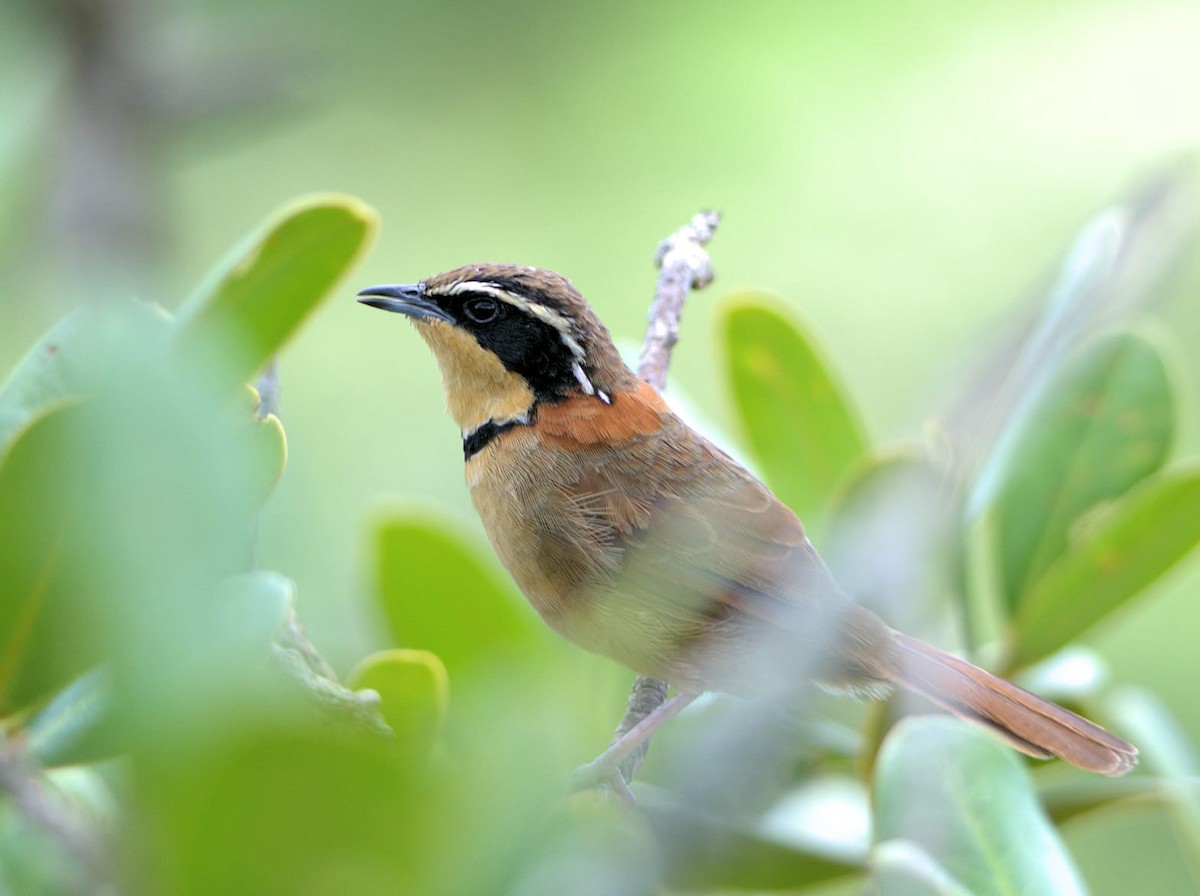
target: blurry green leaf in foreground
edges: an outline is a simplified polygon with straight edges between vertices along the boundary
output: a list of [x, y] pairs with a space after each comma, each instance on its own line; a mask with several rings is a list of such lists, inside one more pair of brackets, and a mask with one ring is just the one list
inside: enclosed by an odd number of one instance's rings
[[75, 459], [69, 448], [80, 408], [71, 404], [42, 415], [22, 431], [0, 463], [0, 718], [64, 686], [101, 658], [100, 648], [88, 616], [88, 609], [65, 584], [63, 573], [68, 536], [69, 503], [74, 497], [61, 489], [65, 474]]
[[1015, 662], [1024, 664], [1050, 654], [1146, 588], [1200, 543], [1200, 470], [1169, 472], [1147, 481], [1110, 509], [1036, 582], [1021, 603], [1015, 621]]
[[[515, 893], [590, 892], [582, 888], [550, 890], [513, 886], [524, 864], [546, 849], [546, 816], [562, 799], [569, 770], [548, 731], [531, 731], [505, 701], [541, 707], [538, 684], [523, 689], [508, 680], [455, 704], [468, 729], [477, 734], [470, 749], [443, 762], [412, 764], [385, 739], [354, 731], [310, 715], [282, 720], [264, 704], [214, 739], [173, 745], [149, 755], [135, 753], [136, 803], [126, 845], [133, 868], [149, 879], [138, 892], [150, 894], [305, 894], [309, 896], [376, 896], [380, 894], [437, 894], [441, 896], [510, 896]], [[552, 700], [560, 714], [566, 704]], [[627, 852], [616, 860], [633, 861]]]
[[1156, 776], [1162, 795], [1170, 807], [1182, 847], [1189, 860], [1193, 881], [1200, 872], [1200, 789], [1197, 784], [1200, 779], [1200, 754], [1170, 710], [1158, 696], [1143, 689], [1125, 687], [1114, 693], [1110, 708], [1116, 723], [1139, 745], [1145, 767]]
[[954, 879], [935, 861], [918, 846], [910, 841], [896, 839], [883, 842], [872, 852], [871, 865], [878, 892], [890, 896], [977, 896]]
[[403, 752], [415, 758], [428, 756], [444, 725], [447, 711], [448, 687], [446, 670], [436, 655], [427, 651], [410, 649], [393, 649], [374, 653], [363, 660], [350, 675], [349, 686], [356, 690], [371, 689], [380, 695], [380, 710]]
[[753, 454], [774, 492], [810, 526], [819, 526], [828, 498], [840, 478], [867, 447], [867, 439], [855, 410], [810, 336], [791, 318], [774, 309], [778, 305], [759, 293], [740, 294], [725, 308], [721, 330], [736, 407]]
[[922, 716], [903, 719], [885, 739], [876, 765], [875, 798], [875, 838], [878, 845], [897, 840], [910, 841], [973, 896], [1068, 896], [1084, 892], [1073, 863], [1037, 801], [1029, 777], [1016, 753], [987, 735], [947, 716]]
[[704, 890], [726, 888], [762, 890], [791, 889], [846, 878], [861, 871], [858, 865], [843, 858], [806, 849], [716, 815], [670, 801], [666, 796], [641, 788], [639, 802], [659, 842], [668, 881], [674, 887], [689, 890]]
[[121, 749], [120, 730], [113, 724], [110, 686], [101, 669], [94, 669], [81, 676], [60, 692], [35, 716], [26, 728], [28, 748], [39, 764], [45, 767], [83, 763], [109, 757]]
[[133, 831], [130, 846], [142, 858], [150, 849], [155, 880], [141, 892], [204, 896], [219, 893], [302, 893], [320, 896], [351, 894], [423, 892], [420, 856], [428, 837], [415, 822], [417, 790], [379, 743], [336, 737], [315, 730], [273, 731], [246, 727], [184, 761], [167, 756], [145, 769], [139, 795], [143, 832]]
[[84, 355], [88, 353], [88, 340], [94, 339], [97, 315], [94, 309], [85, 306], [68, 315], [53, 326], [25, 356], [0, 388], [0, 459], [10, 439], [38, 413], [65, 399], [78, 397], [85, 386], [86, 377]]
[[223, 352], [231, 383], [246, 381], [269, 360], [368, 248], [377, 228], [377, 213], [356, 198], [332, 195], [316, 195], [285, 208], [258, 234], [241, 246], [212, 282], [204, 284], [179, 312], [179, 343], [186, 351]]
[[1089, 345], [1052, 380], [999, 446], [980, 477], [983, 500], [994, 500], [1004, 589], [1010, 607], [1015, 609], [1034, 582], [1067, 550], [1070, 527], [1081, 514], [1100, 501], [1118, 497], [1160, 467], [1166, 459], [1174, 433], [1174, 403], [1168, 373], [1158, 349], [1144, 337], [1133, 333], [1118, 333]]
[[537, 619], [523, 605], [523, 601], [480, 556], [476, 547], [432, 516], [410, 511], [387, 517], [377, 526], [377, 584], [387, 625], [396, 644], [430, 650], [443, 661], [453, 682], [467, 668], [505, 653], [529, 646], [542, 636]]

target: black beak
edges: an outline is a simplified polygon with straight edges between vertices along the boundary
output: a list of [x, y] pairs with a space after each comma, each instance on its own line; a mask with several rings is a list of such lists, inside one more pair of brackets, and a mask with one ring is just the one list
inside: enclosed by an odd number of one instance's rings
[[387, 311], [402, 313], [415, 319], [433, 319], [454, 324], [454, 319], [434, 302], [424, 296], [420, 284], [404, 284], [374, 286], [358, 292], [358, 302]]

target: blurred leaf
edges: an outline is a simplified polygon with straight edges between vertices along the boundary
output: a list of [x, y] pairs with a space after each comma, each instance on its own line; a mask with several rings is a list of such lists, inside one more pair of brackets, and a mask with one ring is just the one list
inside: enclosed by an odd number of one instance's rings
[[1069, 769], [1060, 781], [1048, 784], [1039, 782], [1039, 792], [1046, 811], [1054, 824], [1060, 827], [1066, 822], [1091, 812], [1108, 809], [1115, 810], [1129, 805], [1132, 801], [1158, 803], [1163, 800], [1162, 787], [1158, 781], [1143, 775], [1129, 775], [1116, 779], [1090, 775], [1081, 775]]
[[846, 878], [861, 872], [861, 867], [842, 858], [814, 850], [805, 850], [727, 818], [674, 802], [658, 791], [639, 787], [639, 804], [656, 836], [662, 856], [666, 881], [671, 887], [688, 890], [705, 890], [723, 888], [768, 890], [796, 888]]
[[249, 378], [268, 361], [365, 252], [377, 229], [377, 213], [356, 198], [331, 194], [302, 199], [280, 211], [264, 228], [265, 232], [249, 238], [215, 276], [187, 301], [178, 318], [179, 344], [187, 352], [223, 352], [230, 387]]
[[149, 877], [138, 892], [175, 895], [237, 893], [373, 896], [377, 894], [437, 894], [441, 896], [510, 896], [518, 869], [545, 846], [547, 813], [561, 801], [570, 770], [553, 748], [553, 730], [535, 730], [513, 706], [545, 708], [540, 696], [505, 679], [485, 691], [456, 698], [456, 710], [474, 736], [463, 754], [419, 765], [404, 761], [388, 742], [309, 715], [280, 724], [264, 703], [217, 737], [202, 733], [193, 741], [135, 753], [132, 767], [138, 804], [124, 830], [132, 867]]
[[86, 763], [113, 755], [122, 745], [119, 739], [119, 728], [113, 724], [110, 685], [101, 670], [93, 670], [81, 676], [60, 692], [35, 716], [25, 729], [29, 751], [43, 768]]
[[[269, 660], [271, 640], [290, 599], [291, 583], [270, 573], [238, 574], [250, 568], [255, 521], [260, 505], [253, 452], [241, 436], [248, 421], [239, 415], [221, 378], [202, 359], [146, 350], [147, 325], [133, 316], [115, 329], [89, 400], [78, 406], [60, 440], [56, 478], [39, 493], [42, 500], [61, 495], [71, 502], [60, 586], [65, 608], [60, 614], [101, 643], [113, 686], [113, 705], [118, 724], [139, 733], [131, 748], [150, 751], [173, 739], [193, 740], [200, 731], [214, 732], [230, 722], [265, 689], [281, 690]], [[285, 699], [267, 705], [282, 712]]]
[[100, 660], [100, 650], [83, 612], [63, 584], [61, 573], [68, 526], [68, 502], [72, 497], [61, 489], [65, 471], [70, 467], [70, 446], [79, 407], [66, 405], [41, 414], [19, 433], [0, 465], [0, 718], [59, 689]]
[[633, 812], [606, 795], [594, 790], [574, 793], [554, 806], [545, 820], [537, 853], [507, 893], [513, 896], [613, 896], [662, 896], [656, 846], [649, 824], [641, 813]]
[[290, 579], [276, 572], [265, 570], [253, 570], [232, 576], [218, 583], [210, 600], [226, 604], [238, 620], [237, 629], [233, 634], [237, 641], [237, 649], [246, 664], [260, 663], [269, 655], [271, 646], [295, 602], [295, 585]]
[[916, 844], [906, 840], [890, 840], [879, 844], [872, 852], [871, 859], [872, 872], [879, 893], [889, 896], [977, 896], [954, 879], [935, 861]]
[[89, 875], [59, 841], [39, 825], [34, 824], [10, 799], [0, 800], [0, 894], [7, 896], [22, 896], [29, 893], [38, 896], [72, 896], [76, 894], [95, 892], [94, 881], [89, 881]]
[[97, 314], [87, 305], [68, 315], [52, 327], [18, 364], [0, 390], [0, 458], [11, 439], [35, 416], [65, 399], [79, 396], [86, 384], [80, 352], [86, 352], [86, 342], [93, 337]]
[[1166, 459], [1174, 433], [1174, 400], [1168, 374], [1157, 347], [1138, 334], [1118, 333], [1091, 344], [1055, 377], [1019, 421], [1009, 429], [981, 476], [977, 498], [994, 496], [1002, 578], [1009, 606], [1014, 610], [1033, 583], [1067, 550], [1069, 527], [1082, 513], [1100, 501], [1118, 497], [1160, 467]]
[[162, 309], [150, 304], [127, 302], [110, 309], [91, 305], [80, 307], [59, 321], [41, 338], [12, 371], [0, 389], [0, 459], [11, 440], [36, 416], [68, 399], [82, 398], [96, 380], [98, 364], [125, 320], [136, 320], [143, 327], [148, 340], [140, 347], [144, 350], [156, 335], [166, 331], [169, 319]]
[[141, 823], [146, 830], [130, 830], [130, 844], [141, 855], [152, 849], [156, 880], [147, 881], [139, 892], [205, 896], [217, 893], [304, 893], [312, 896], [423, 892], [420, 856], [429, 836], [413, 821], [419, 817], [420, 785], [407, 779], [382, 744], [308, 731], [260, 731], [240, 730], [231, 741], [213, 743], [184, 762], [170, 754], [140, 768]]
[[725, 349], [735, 403], [751, 448], [774, 492], [814, 530], [821, 525], [827, 502], [838, 481], [867, 447], [867, 439], [857, 413], [812, 338], [796, 321], [771, 307], [778, 304], [761, 293], [743, 293], [726, 305], [721, 324], [721, 338]]
[[943, 716], [907, 717], [886, 737], [876, 765], [875, 800], [877, 843], [898, 839], [912, 842], [974, 896], [1066, 896], [1084, 891], [1068, 854], [1039, 806], [1027, 773], [1013, 751], [959, 721]]
[[945, 420], [945, 430], [957, 464], [972, 471], [995, 440], [1037, 395], [1044, 382], [1058, 370], [1104, 309], [1123, 250], [1127, 249], [1132, 221], [1127, 209], [1112, 206], [1093, 216], [1081, 229], [1063, 259], [1043, 304], [1019, 340], [1007, 339], [985, 352], [985, 366], [977, 371]]
[[380, 695], [380, 710], [403, 752], [414, 759], [423, 759], [429, 755], [445, 724], [448, 694], [447, 673], [439, 658], [429, 651], [408, 649], [394, 649], [375, 653], [364, 659], [350, 675], [349, 686], [355, 690], [372, 689]]
[[1145, 482], [1113, 508], [1106, 508], [1102, 517], [1038, 579], [1021, 602], [1014, 623], [1016, 662], [1025, 664], [1050, 654], [1135, 596], [1189, 553], [1200, 541], [1200, 470], [1169, 472]]
[[1189, 860], [1193, 879], [1200, 879], [1200, 762], [1196, 748], [1170, 710], [1158, 696], [1144, 689], [1125, 687], [1113, 694], [1109, 708], [1118, 725], [1139, 747], [1141, 764], [1155, 775], [1162, 795], [1173, 809], [1172, 815], [1183, 849]]
[[377, 528], [376, 580], [382, 607], [392, 639], [400, 645], [430, 650], [442, 660], [453, 682], [466, 669], [505, 653], [513, 653], [533, 646], [542, 635], [537, 620], [521, 606], [524, 600], [481, 559], [476, 548], [432, 516], [411, 510], [384, 519]]

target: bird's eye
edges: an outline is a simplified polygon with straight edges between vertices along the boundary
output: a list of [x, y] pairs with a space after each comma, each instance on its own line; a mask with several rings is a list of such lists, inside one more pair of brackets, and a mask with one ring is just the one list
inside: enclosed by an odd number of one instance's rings
[[468, 318], [475, 323], [482, 324], [488, 323], [496, 319], [500, 313], [500, 306], [497, 301], [489, 298], [479, 298], [469, 300], [464, 304], [463, 308]]

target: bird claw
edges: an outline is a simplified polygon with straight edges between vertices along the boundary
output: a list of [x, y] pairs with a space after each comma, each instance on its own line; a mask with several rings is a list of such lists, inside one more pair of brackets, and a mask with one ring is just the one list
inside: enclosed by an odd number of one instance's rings
[[602, 755], [595, 760], [578, 767], [572, 775], [572, 791], [576, 792], [592, 789], [610, 792], [628, 806], [636, 806], [636, 799], [620, 768], [619, 760], [614, 762]]

